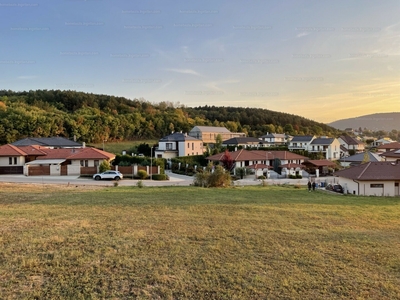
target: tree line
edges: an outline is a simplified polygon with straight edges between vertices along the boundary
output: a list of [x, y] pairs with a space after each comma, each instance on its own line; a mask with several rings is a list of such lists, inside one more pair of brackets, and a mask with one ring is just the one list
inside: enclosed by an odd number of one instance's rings
[[27, 137], [40, 137], [59, 136], [69, 138], [75, 137], [80, 142], [95, 143], [103, 140], [116, 141], [153, 138], [157, 139], [169, 134], [173, 131], [189, 132], [194, 126], [223, 126], [234, 132], [244, 132], [249, 136], [258, 137], [267, 133], [307, 134], [326, 135], [333, 136], [338, 134], [337, 130], [325, 124], [316, 122], [299, 116], [256, 108], [220, 107], [215, 106], [189, 107], [180, 104], [163, 101], [159, 103], [151, 103], [143, 99], [130, 99], [107, 95], [101, 95], [74, 91], [48, 90], [34, 90], [18, 92], [9, 90], [0, 90], [0, 144], [11, 143], [19, 139]]

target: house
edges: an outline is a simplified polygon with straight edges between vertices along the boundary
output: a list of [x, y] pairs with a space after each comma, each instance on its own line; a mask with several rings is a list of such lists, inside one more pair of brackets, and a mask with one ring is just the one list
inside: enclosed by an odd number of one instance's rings
[[37, 138], [33, 138], [29, 137], [17, 141], [13, 143], [12, 144], [12, 145], [20, 147], [21, 146], [30, 146], [34, 145], [41, 146], [49, 148], [84, 148], [85, 146], [86, 145], [61, 137], [57, 137]]
[[372, 142], [371, 146], [374, 147], [378, 147], [385, 144], [393, 143], [394, 141], [389, 138], [385, 137], [387, 138], [383, 138], [373, 141], [375, 142]]
[[342, 158], [338, 160], [340, 162], [341, 166], [346, 167], [360, 165], [361, 163], [370, 162], [377, 162], [382, 161], [382, 159], [378, 154], [370, 152], [371, 151], [366, 151], [366, 152], [354, 154], [354, 155], [346, 157], [342, 157]]
[[110, 162], [115, 158], [115, 155], [95, 148], [50, 148], [43, 146], [34, 145], [28, 146], [16, 146], [8, 144], [0, 147], [0, 174], [14, 174], [37, 175], [80, 175], [83, 167], [93, 168], [95, 174], [101, 161], [106, 160]]
[[[248, 150], [242, 149], [234, 152], [229, 152], [231, 157], [235, 164], [235, 168], [240, 167], [248, 167], [259, 164], [263, 164], [268, 167], [265, 167], [265, 171], [272, 166], [275, 172], [283, 172], [287, 175], [297, 171], [301, 168], [295, 169], [298, 167], [292, 168], [295, 166], [290, 164], [295, 164], [299, 165], [303, 162], [308, 159], [307, 157], [300, 155], [287, 151], [275, 151], [253, 150]], [[206, 158], [210, 161], [221, 162], [225, 154], [226, 153], [220, 153]], [[287, 167], [288, 165], [290, 169], [284, 170], [282, 169]]]
[[380, 155], [384, 160], [385, 161], [396, 161], [400, 160], [400, 149], [397, 150], [387, 151], [380, 154]]
[[222, 141], [237, 137], [245, 137], [245, 133], [234, 133], [230, 132], [227, 128], [223, 127], [207, 126], [196, 126], [187, 134], [190, 136], [201, 141], [206, 144], [215, 144], [217, 136], [220, 135], [222, 139]]
[[282, 146], [286, 145], [287, 143], [288, 138], [287, 137], [285, 134], [271, 133], [267, 133], [267, 134], [260, 137], [261, 142], [262, 140], [264, 145], [269, 147]]
[[263, 146], [261, 141], [259, 139], [252, 137], [236, 137], [223, 141], [222, 144], [224, 146], [238, 147], [247, 148], [257, 148], [261, 146]]
[[309, 153], [322, 153], [325, 157], [326, 159], [331, 160], [336, 160], [340, 158], [340, 143], [338, 139], [334, 138], [320, 137], [321, 138], [316, 138], [312, 140], [307, 149]]
[[309, 149], [309, 146], [311, 143], [315, 138], [315, 136], [294, 136], [290, 141], [288, 147], [289, 151], [297, 150], [301, 150], [306, 151]]
[[355, 138], [352, 137], [347, 135], [343, 135], [338, 138], [340, 145], [344, 147], [347, 151], [350, 151], [356, 153], [363, 152], [365, 148], [365, 144]]
[[387, 151], [399, 150], [400, 148], [400, 143], [398, 142], [391, 142], [393, 143], [389, 143], [381, 144], [381, 145], [377, 147], [377, 151], [381, 152], [384, 151], [386, 152]]
[[176, 132], [171, 134], [160, 139], [158, 148], [156, 148], [155, 153], [155, 157], [160, 158], [171, 158], [183, 156], [200, 155], [204, 154], [204, 148], [203, 141], [183, 133]]
[[400, 192], [399, 188], [400, 182], [400, 162], [369, 162], [364, 164], [363, 164], [338, 171], [334, 174], [338, 179], [339, 184], [343, 186], [345, 192], [356, 195], [373, 196], [400, 196]]

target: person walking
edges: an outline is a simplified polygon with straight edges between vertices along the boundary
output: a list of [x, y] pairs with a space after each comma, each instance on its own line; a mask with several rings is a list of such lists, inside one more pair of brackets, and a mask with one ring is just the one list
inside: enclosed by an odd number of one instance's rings
[[315, 181], [313, 181], [312, 186], [312, 190], [315, 191], [316, 185]]
[[310, 179], [308, 182], [308, 189], [310, 193], [311, 191], [311, 189], [312, 185]]

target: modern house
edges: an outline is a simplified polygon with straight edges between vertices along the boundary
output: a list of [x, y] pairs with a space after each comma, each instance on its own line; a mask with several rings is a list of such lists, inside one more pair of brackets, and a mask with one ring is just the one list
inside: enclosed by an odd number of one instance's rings
[[156, 148], [155, 153], [155, 157], [160, 158], [171, 158], [183, 156], [202, 155], [204, 152], [204, 146], [203, 141], [198, 139], [179, 132], [176, 132], [171, 134], [160, 139], [158, 148]]
[[385, 138], [383, 138], [376, 140], [372, 143], [372, 147], [378, 147], [385, 144], [393, 143], [394, 141], [387, 137]]
[[356, 195], [373, 196], [400, 196], [400, 191], [399, 187], [400, 183], [400, 162], [370, 162], [338, 171], [334, 175], [338, 178], [338, 182], [344, 187], [345, 192]]
[[227, 128], [223, 127], [207, 126], [196, 126], [187, 134], [190, 136], [201, 141], [206, 144], [215, 144], [217, 136], [220, 135], [222, 139], [222, 141], [228, 140], [232, 138], [239, 137], [246, 137], [245, 133], [242, 133], [238, 132], [234, 133], [230, 132]]
[[398, 150], [400, 149], [400, 143], [398, 142], [393, 142], [391, 143], [381, 144], [381, 145], [377, 147], [377, 151], [380, 152], [384, 151], [385, 152], [389, 151]]
[[311, 143], [315, 138], [315, 136], [294, 136], [290, 141], [288, 147], [289, 151], [298, 150], [302, 150], [306, 151], [308, 150]]
[[285, 134], [271, 133], [267, 133], [267, 134], [262, 136], [259, 138], [263, 143], [263, 145], [268, 147], [283, 146], [287, 144], [288, 140], [287, 136]]
[[380, 154], [380, 157], [382, 157], [384, 161], [399, 161], [400, 159], [400, 149], [397, 150], [387, 151]]
[[340, 158], [340, 143], [338, 139], [334, 138], [320, 137], [321, 138], [316, 138], [312, 140], [307, 149], [309, 153], [322, 153], [325, 157], [325, 159], [332, 160], [336, 160]]
[[363, 152], [365, 148], [365, 144], [355, 138], [352, 137], [347, 135], [343, 135], [338, 138], [340, 145], [344, 147], [347, 151], [352, 151], [355, 153]]
[[256, 138], [252, 137], [236, 137], [223, 141], [222, 144], [223, 146], [240, 147], [247, 149], [245, 148], [258, 148], [264, 146], [260, 140]]

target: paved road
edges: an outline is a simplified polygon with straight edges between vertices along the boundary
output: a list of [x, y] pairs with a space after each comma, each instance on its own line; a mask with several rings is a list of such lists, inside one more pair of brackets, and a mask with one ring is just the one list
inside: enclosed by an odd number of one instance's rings
[[[66, 185], [80, 185], [103, 186], [113, 186], [113, 181], [96, 181], [91, 178], [80, 178], [76, 176], [35, 176], [13, 175], [0, 175], [0, 182], [15, 183], [51, 184]], [[166, 172], [171, 179], [168, 181], [142, 180], [144, 186], [190, 186], [193, 182], [193, 177]], [[302, 179], [272, 179], [264, 180], [269, 184], [297, 184], [306, 185], [308, 181], [307, 177]], [[235, 185], [258, 185], [262, 184], [262, 180], [256, 180], [250, 177], [241, 180], [235, 181]], [[119, 181], [119, 186], [136, 186], [138, 181], [139, 180], [126, 179]], [[331, 183], [335, 182], [335, 177], [322, 177], [316, 179], [316, 183], [323, 182]]]

